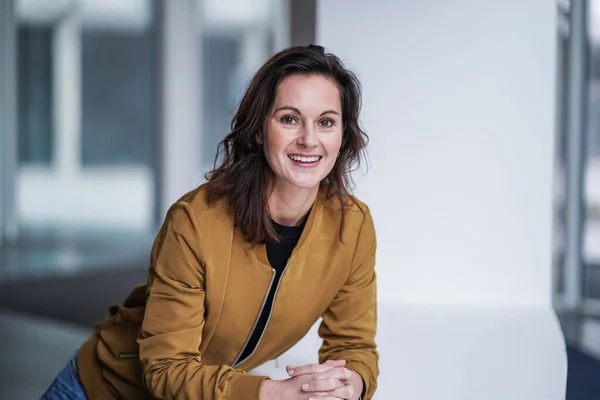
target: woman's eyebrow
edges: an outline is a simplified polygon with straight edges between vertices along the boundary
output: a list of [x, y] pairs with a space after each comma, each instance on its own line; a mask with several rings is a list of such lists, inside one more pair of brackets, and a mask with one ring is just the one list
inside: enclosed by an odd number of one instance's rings
[[295, 112], [300, 115], [301, 115], [301, 112], [295, 107], [287, 105], [285, 105], [275, 110], [275, 112], [277, 112], [283, 110], [290, 110]]

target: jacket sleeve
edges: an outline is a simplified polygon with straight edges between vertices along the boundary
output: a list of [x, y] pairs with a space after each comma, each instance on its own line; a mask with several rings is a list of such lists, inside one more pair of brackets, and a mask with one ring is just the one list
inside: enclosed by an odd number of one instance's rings
[[346, 360], [346, 368], [355, 371], [362, 377], [364, 384], [362, 399], [367, 400], [372, 398], [377, 386], [379, 356], [376, 347], [375, 339], [377, 319], [376, 280], [374, 267], [375, 263], [376, 241], [375, 232], [372, 218], [367, 208], [364, 222], [361, 228], [352, 265], [351, 274], [322, 317], [322, 322], [319, 329], [319, 334], [323, 340], [319, 353], [319, 362], [322, 363], [327, 360]]
[[138, 339], [144, 383], [153, 397], [162, 399], [211, 400], [238, 400], [247, 399], [258, 400], [261, 386], [266, 377], [251, 376], [240, 370], [224, 365], [207, 365], [202, 362], [202, 355], [199, 350], [201, 344], [205, 312], [204, 267], [199, 247], [202, 233], [195, 219], [194, 212], [187, 203], [178, 202], [170, 210], [153, 247], [151, 264], [148, 281], [147, 304]]

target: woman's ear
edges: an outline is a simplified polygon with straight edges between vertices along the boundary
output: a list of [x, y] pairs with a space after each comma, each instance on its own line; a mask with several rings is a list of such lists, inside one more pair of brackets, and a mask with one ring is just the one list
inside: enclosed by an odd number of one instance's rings
[[260, 130], [255, 134], [255, 140], [259, 147], [262, 146], [263, 142], [263, 136], [264, 128]]

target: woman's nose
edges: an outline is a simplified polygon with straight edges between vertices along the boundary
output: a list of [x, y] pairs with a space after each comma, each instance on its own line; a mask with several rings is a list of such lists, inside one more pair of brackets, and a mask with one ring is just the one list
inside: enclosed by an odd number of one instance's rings
[[305, 126], [302, 131], [302, 134], [300, 138], [299, 137], [300, 144], [304, 145], [305, 147], [310, 148], [315, 147], [317, 144], [317, 140], [316, 135], [315, 128], [311, 126]]

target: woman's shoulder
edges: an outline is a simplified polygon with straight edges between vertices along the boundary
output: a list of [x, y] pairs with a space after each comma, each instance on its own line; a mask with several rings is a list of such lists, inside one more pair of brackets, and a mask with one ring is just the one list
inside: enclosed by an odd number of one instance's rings
[[201, 220], [203, 226], [209, 226], [216, 221], [224, 222], [229, 225], [231, 217], [224, 199], [210, 199], [206, 185], [207, 184], [203, 184], [183, 195], [171, 206], [167, 214], [167, 218], [177, 224], [191, 220], [196, 224]]
[[[369, 207], [362, 201], [355, 196], [350, 194], [341, 196], [328, 192], [326, 188], [322, 188], [319, 197], [324, 210], [324, 214], [327, 214], [330, 222], [337, 221], [332, 226], [339, 224], [344, 220], [343, 225], [348, 229], [354, 229], [364, 224], [366, 221], [371, 220], [371, 215]], [[342, 206], [343, 204], [344, 212], [342, 212]]]
[[346, 194], [341, 196], [341, 197], [330, 191], [325, 187], [320, 188], [319, 196], [320, 200], [326, 208], [332, 211], [341, 213], [343, 204], [344, 210], [352, 214], [357, 214], [356, 217], [363, 216], [370, 213], [369, 207], [362, 201], [352, 194]]

